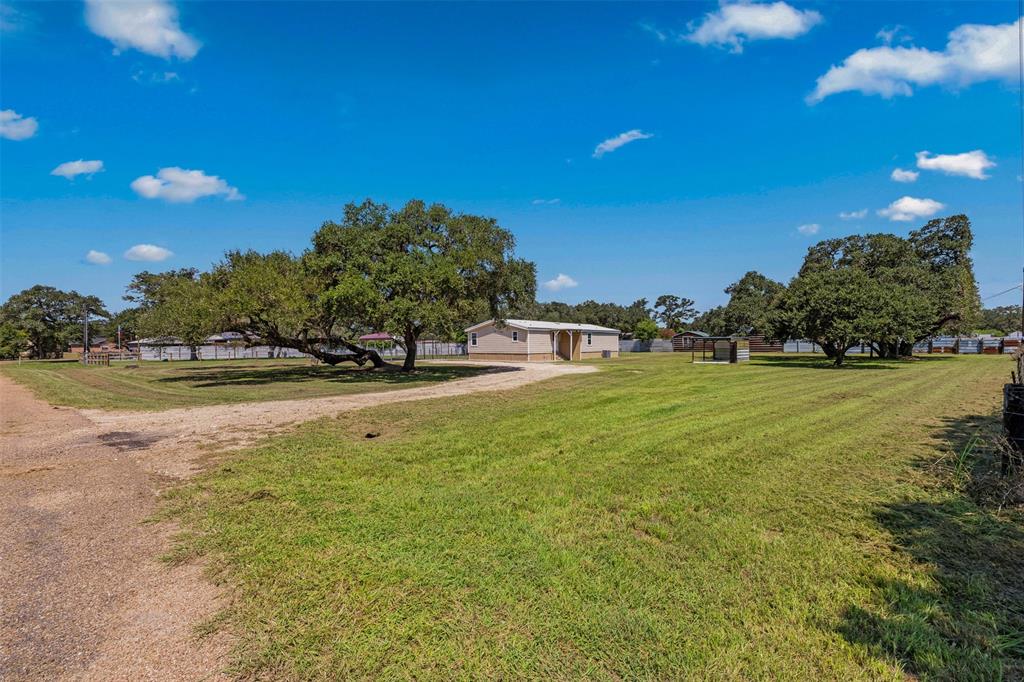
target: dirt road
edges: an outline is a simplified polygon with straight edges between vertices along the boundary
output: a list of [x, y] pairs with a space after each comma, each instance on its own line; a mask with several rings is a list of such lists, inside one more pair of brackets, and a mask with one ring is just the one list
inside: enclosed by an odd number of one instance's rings
[[513, 388], [560, 375], [592, 371], [594, 367], [562, 364], [503, 365], [488, 373], [461, 380], [383, 393], [170, 410], [156, 413], [122, 413], [53, 408], [6, 378], [0, 380], [0, 680], [75, 679], [98, 680], [220, 680], [230, 642], [224, 637], [197, 639], [193, 629], [221, 608], [221, 598], [196, 565], [170, 567], [158, 561], [174, 528], [141, 523], [153, 512], [159, 491], [194, 472], [199, 446], [239, 447], [302, 421], [374, 405]]

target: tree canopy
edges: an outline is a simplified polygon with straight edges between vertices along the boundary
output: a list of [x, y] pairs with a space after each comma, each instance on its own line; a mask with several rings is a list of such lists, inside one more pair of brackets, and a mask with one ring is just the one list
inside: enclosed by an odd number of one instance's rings
[[667, 328], [680, 332], [684, 330], [688, 322], [696, 317], [693, 299], [668, 294], [657, 297], [654, 306], [655, 317]]
[[749, 271], [739, 280], [728, 286], [723, 292], [731, 295], [727, 305], [713, 308], [700, 315], [691, 326], [715, 336], [720, 336], [733, 334], [756, 335], [771, 337], [776, 336], [778, 323], [778, 302], [785, 289], [783, 284], [775, 281], [756, 271]]
[[1021, 305], [1005, 305], [981, 310], [979, 316], [977, 324], [980, 331], [995, 333], [999, 335], [1006, 335], [1021, 330]]
[[342, 223], [326, 222], [313, 237], [313, 249], [305, 254], [306, 267], [321, 286], [320, 302], [325, 308], [397, 337], [406, 351], [405, 369], [414, 367], [417, 341], [426, 331], [451, 337], [460, 331], [469, 314], [485, 304], [496, 318], [505, 318], [508, 312], [535, 297], [535, 269], [532, 263], [513, 257], [514, 237], [492, 218], [456, 213], [441, 204], [427, 206], [421, 201], [411, 201], [400, 210], [392, 210], [385, 205], [370, 201], [346, 206]]
[[71, 343], [83, 340], [83, 324], [85, 315], [98, 318], [110, 317], [99, 297], [80, 294], [76, 291], [65, 292], [50, 286], [37, 285], [11, 296], [0, 308], [0, 324], [5, 326], [4, 336], [8, 354], [25, 350], [26, 343], [33, 357], [40, 358], [58, 357]]
[[[298, 257], [285, 253], [230, 252], [209, 273], [140, 277], [138, 290], [149, 329], [197, 340], [217, 331], [237, 331], [251, 341], [298, 349], [331, 364], [347, 360], [384, 366], [377, 352], [358, 345], [358, 336], [367, 331], [385, 331], [395, 336], [406, 351], [404, 369], [415, 368], [416, 343], [426, 332], [452, 338], [483, 309], [499, 320], [534, 297], [535, 277], [534, 264], [514, 257], [514, 237], [492, 218], [456, 213], [439, 204], [429, 206], [413, 200], [397, 211], [373, 201], [346, 205], [341, 222], [325, 222], [313, 236], [311, 248]], [[144, 290], [155, 281], [155, 291]]]
[[909, 355], [915, 342], [940, 333], [965, 333], [973, 327], [980, 305], [969, 252], [973, 239], [967, 216], [959, 215], [934, 220], [904, 238], [888, 234], [857, 235], [821, 241], [809, 249], [799, 273], [779, 300], [779, 329], [786, 335], [814, 339], [838, 365], [847, 349], [867, 340], [881, 357]]

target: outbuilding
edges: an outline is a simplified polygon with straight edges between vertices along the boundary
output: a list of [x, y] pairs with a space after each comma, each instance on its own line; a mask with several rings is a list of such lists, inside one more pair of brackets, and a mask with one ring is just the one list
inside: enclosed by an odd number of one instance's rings
[[466, 328], [468, 350], [470, 359], [506, 361], [551, 361], [617, 357], [619, 352], [619, 330], [597, 325], [529, 320], [508, 319], [501, 323], [491, 320]]

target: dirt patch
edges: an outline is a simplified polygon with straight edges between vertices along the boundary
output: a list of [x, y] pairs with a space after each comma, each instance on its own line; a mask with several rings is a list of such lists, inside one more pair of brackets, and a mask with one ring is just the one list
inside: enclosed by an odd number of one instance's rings
[[125, 431], [113, 431], [100, 434], [97, 437], [101, 442], [122, 452], [146, 449], [152, 445], [160, 439], [151, 435], [145, 435], [137, 432]]
[[[25, 389], [0, 375], [0, 570], [0, 680], [72, 679], [79, 680], [221, 680], [229, 644], [224, 635], [199, 638], [195, 631], [225, 605], [220, 591], [202, 577], [202, 566], [187, 563], [170, 566], [157, 559], [170, 548], [172, 525], [142, 523], [153, 513], [159, 491], [194, 473], [215, 449], [242, 447], [297, 423], [375, 405], [514, 388], [561, 375], [595, 371], [595, 367], [563, 364], [505, 365], [498, 370], [455, 381], [390, 392], [311, 399], [177, 409], [154, 413], [124, 413], [52, 408]], [[260, 490], [247, 503], [271, 498], [273, 492]]]

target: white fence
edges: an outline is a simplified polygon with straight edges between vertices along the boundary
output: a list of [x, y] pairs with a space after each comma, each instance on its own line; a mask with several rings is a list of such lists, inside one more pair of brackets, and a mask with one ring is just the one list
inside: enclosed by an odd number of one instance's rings
[[672, 352], [673, 348], [671, 339], [656, 339], [651, 341], [629, 340], [620, 339], [619, 344], [619, 352]]
[[141, 360], [173, 361], [199, 359], [204, 360], [269, 358], [295, 358], [308, 357], [308, 355], [293, 349], [265, 346], [244, 347], [217, 345], [209, 345], [197, 346], [193, 355], [193, 349], [186, 345], [163, 346], [154, 346], [140, 345], [139, 350]]
[[[140, 359], [153, 361], [208, 360], [274, 358], [301, 358], [310, 356], [291, 348], [264, 346], [243, 347], [239, 346], [212, 345], [197, 346], [193, 355], [193, 349], [185, 345], [160, 346], [144, 345], [139, 346]], [[465, 344], [434, 341], [427, 340], [417, 343], [417, 357], [421, 358], [466, 356], [468, 352]], [[405, 351], [397, 345], [389, 348], [375, 349], [384, 359], [400, 359], [405, 357]], [[336, 352], [345, 353], [342, 348]]]

